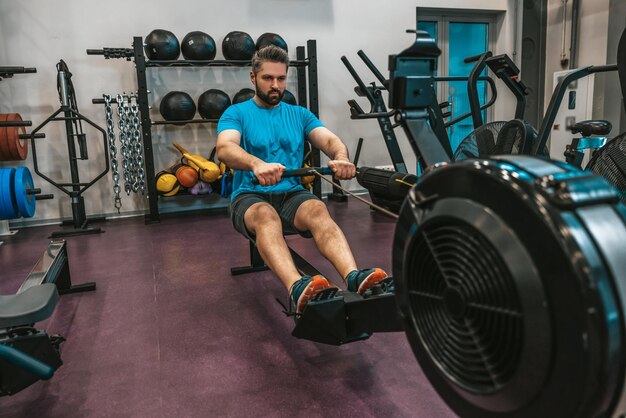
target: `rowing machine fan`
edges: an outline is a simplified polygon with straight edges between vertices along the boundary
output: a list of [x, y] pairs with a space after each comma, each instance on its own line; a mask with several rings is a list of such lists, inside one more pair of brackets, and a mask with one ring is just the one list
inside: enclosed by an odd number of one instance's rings
[[[532, 149], [532, 145], [536, 140], [537, 134], [534, 128], [523, 120], [516, 119], [505, 122], [491, 122], [481, 126], [470, 133], [466, 138], [462, 140], [454, 154], [454, 161], [459, 161], [471, 158], [486, 158], [493, 155], [530, 154]], [[549, 154], [545, 146], [541, 156], [546, 156]]]
[[595, 152], [586, 168], [587, 169], [605, 178], [619, 190], [621, 200], [626, 203], [626, 133], [622, 133], [610, 141], [603, 147]]
[[431, 169], [412, 188], [401, 210], [394, 239], [393, 269], [399, 306], [405, 319], [407, 337], [424, 373], [448, 405], [461, 417], [553, 417], [602, 417], [625, 412], [624, 389], [626, 352], [623, 304], [626, 300], [626, 207], [620, 203], [617, 192], [602, 178], [560, 163], [523, 156], [503, 156], [485, 160], [467, 160]]

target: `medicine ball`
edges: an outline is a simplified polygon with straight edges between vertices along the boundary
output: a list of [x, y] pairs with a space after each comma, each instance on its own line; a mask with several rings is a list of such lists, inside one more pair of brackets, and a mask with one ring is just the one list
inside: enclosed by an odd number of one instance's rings
[[194, 31], [189, 33], [183, 38], [181, 46], [182, 53], [185, 59], [190, 60], [213, 60], [216, 55], [216, 45], [214, 39], [209, 35], [200, 31]]
[[201, 94], [198, 100], [198, 110], [203, 119], [219, 119], [223, 113], [231, 104], [230, 97], [224, 92], [218, 89], [210, 89]]
[[165, 196], [172, 196], [178, 193], [180, 186], [176, 176], [166, 171], [162, 171], [156, 174], [156, 188], [159, 194]]
[[180, 53], [180, 45], [175, 35], [169, 31], [161, 29], [155, 29], [144, 39], [144, 50], [147, 57], [151, 60], [177, 60]]
[[232, 103], [235, 104], [243, 102], [248, 100], [254, 97], [255, 93], [255, 91], [249, 88], [243, 88], [233, 96]]
[[162, 116], [165, 120], [172, 121], [192, 120], [196, 112], [196, 106], [191, 96], [185, 92], [177, 91], [173, 91], [166, 94], [161, 101], [159, 109]]
[[292, 105], [298, 105], [296, 97], [290, 92], [291, 91], [286, 90], [285, 91], [281, 100], [281, 101]]
[[255, 44], [253, 39], [247, 33], [239, 31], [233, 31], [228, 33], [222, 43], [222, 50], [224, 57], [228, 60], [250, 60], [255, 52]]
[[194, 186], [198, 182], [199, 178], [197, 171], [188, 165], [181, 164], [176, 167], [175, 171], [175, 175], [178, 181], [183, 187], [190, 188]]
[[288, 48], [287, 44], [283, 38], [279, 35], [275, 33], [264, 33], [257, 39], [256, 44], [256, 50], [260, 50], [262, 48], [270, 45], [274, 45], [288, 52]]

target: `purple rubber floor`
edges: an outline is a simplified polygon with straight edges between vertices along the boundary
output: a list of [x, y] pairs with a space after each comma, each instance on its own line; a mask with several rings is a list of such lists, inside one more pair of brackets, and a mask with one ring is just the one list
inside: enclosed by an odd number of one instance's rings
[[[66, 238], [73, 283], [96, 281], [97, 291], [63, 296], [51, 318], [38, 326], [68, 338], [61, 348], [64, 364], [50, 381], [37, 383], [14, 396], [0, 398], [0, 417], [266, 417], [451, 417], [455, 416], [438, 396], [418, 366], [403, 333], [375, 334], [368, 340], [338, 347], [322, 345], [290, 336], [294, 321], [284, 315], [274, 298], [287, 299], [286, 291], [270, 271], [231, 277], [229, 268], [248, 263], [248, 242], [234, 231], [226, 215], [178, 215], [147, 226], [141, 217], [111, 221], [99, 225], [106, 233]], [[330, 211], [343, 229], [353, 249], [359, 267], [379, 266], [391, 273], [391, 245], [395, 222], [369, 211], [367, 207], [353, 200], [347, 203], [329, 203]], [[0, 246], [0, 294], [13, 294], [47, 246], [49, 234], [60, 227], [25, 228]], [[288, 244], [337, 284], [341, 284], [337, 274], [316, 251], [313, 241], [290, 235]]]

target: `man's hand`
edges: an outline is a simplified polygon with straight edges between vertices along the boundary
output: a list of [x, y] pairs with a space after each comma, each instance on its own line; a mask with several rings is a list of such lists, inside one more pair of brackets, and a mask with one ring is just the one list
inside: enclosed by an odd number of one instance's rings
[[354, 178], [356, 174], [356, 168], [353, 163], [347, 160], [330, 160], [327, 165], [332, 171], [335, 178], [339, 180], [348, 180]]
[[254, 166], [253, 172], [255, 176], [258, 180], [260, 185], [265, 186], [269, 186], [278, 183], [282, 177], [282, 173], [286, 170], [286, 167], [281, 164], [277, 163], [267, 163], [263, 162]]

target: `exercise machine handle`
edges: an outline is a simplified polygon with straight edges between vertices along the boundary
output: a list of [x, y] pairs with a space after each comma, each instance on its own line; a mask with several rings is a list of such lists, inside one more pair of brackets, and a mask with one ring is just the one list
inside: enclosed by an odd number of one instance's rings
[[367, 55], [365, 54], [363, 50], [358, 50], [357, 54], [380, 82], [383, 86], [387, 87], [388, 83], [388, 82], [383, 75], [378, 69], [371, 61]]
[[477, 61], [481, 58], [484, 53], [483, 53], [468, 57], [464, 59], [464, 63], [472, 63]]
[[341, 59], [345, 66], [357, 83], [360, 90], [368, 99], [372, 104], [375, 100], [367, 86], [366, 86], [349, 61], [346, 56], [342, 56]]
[[28, 371], [36, 375], [40, 378], [44, 380], [50, 379], [54, 373], [54, 368], [12, 347], [0, 343], [0, 357], [15, 365]]
[[[317, 172], [322, 175], [332, 175], [332, 170], [328, 167], [304, 167], [302, 168], [286, 170], [282, 173], [282, 178], [295, 177], [299, 177], [313, 175]], [[253, 177], [252, 182], [254, 185], [258, 185], [260, 183], [256, 177]]]

